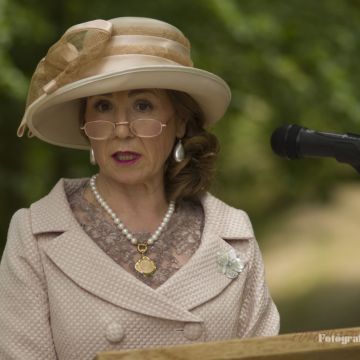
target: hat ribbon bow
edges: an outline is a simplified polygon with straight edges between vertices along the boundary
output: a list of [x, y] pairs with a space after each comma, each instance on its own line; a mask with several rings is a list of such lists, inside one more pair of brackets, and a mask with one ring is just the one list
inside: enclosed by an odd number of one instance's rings
[[[70, 27], [60, 39], [49, 50], [46, 56], [40, 61], [32, 79], [30, 87], [34, 82], [39, 84], [39, 90], [37, 95], [30, 103], [28, 98], [27, 107], [42, 95], [52, 93], [62, 86], [70, 83], [75, 80], [79, 80], [79, 72], [84, 64], [100, 56], [111, 38], [112, 34], [112, 23], [101, 19], [98, 19]], [[27, 126], [27, 119], [24, 115], [17, 132], [18, 137], [23, 136]], [[29, 129], [28, 137], [33, 137], [32, 133]], [[51, 74], [48, 78], [44, 74]]]
[[50, 94], [55, 91], [60, 87], [74, 80], [78, 80], [76, 76], [84, 63], [99, 57], [110, 39], [112, 34], [112, 23], [104, 20], [99, 19], [76, 25], [68, 29], [58, 42], [51, 47], [43, 60], [46, 67], [52, 67], [52, 73], [56, 74], [54, 78], [44, 85], [42, 88], [46, 94]]

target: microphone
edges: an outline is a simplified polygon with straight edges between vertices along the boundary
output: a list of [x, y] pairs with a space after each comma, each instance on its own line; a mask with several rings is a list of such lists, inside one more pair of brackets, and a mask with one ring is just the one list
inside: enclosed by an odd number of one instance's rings
[[284, 125], [276, 129], [271, 136], [271, 146], [273, 151], [280, 156], [292, 160], [307, 157], [331, 157], [336, 159], [337, 161], [350, 164], [360, 173], [360, 135], [351, 133], [341, 134], [323, 132], [319, 132], [293, 124], [291, 125]]

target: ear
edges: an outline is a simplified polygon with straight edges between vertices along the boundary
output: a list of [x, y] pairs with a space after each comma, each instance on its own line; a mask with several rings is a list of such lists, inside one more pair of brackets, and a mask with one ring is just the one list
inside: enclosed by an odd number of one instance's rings
[[186, 130], [187, 120], [179, 118], [176, 121], [176, 137], [181, 139], [182, 138], [184, 137]]

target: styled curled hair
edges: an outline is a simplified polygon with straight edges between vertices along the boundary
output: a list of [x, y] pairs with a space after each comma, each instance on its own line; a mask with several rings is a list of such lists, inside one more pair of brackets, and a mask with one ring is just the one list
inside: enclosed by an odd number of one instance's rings
[[168, 95], [177, 115], [179, 121], [186, 121], [186, 130], [182, 141], [185, 151], [185, 159], [179, 163], [175, 161], [172, 155], [168, 158], [165, 174], [165, 191], [168, 200], [180, 200], [185, 199], [195, 201], [199, 201], [199, 197], [209, 190], [215, 173], [215, 164], [220, 148], [217, 137], [204, 128], [205, 118], [201, 109], [194, 99], [187, 94], [179, 91], [171, 90], [167, 90]]

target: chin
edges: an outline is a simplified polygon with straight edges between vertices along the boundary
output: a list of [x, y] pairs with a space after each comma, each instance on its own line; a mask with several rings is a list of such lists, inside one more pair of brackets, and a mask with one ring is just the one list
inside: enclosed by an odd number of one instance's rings
[[115, 168], [117, 169], [109, 168], [105, 169], [102, 171], [100, 170], [103, 176], [108, 179], [115, 182], [120, 185], [137, 185], [147, 183], [155, 183], [159, 181], [163, 181], [163, 174], [162, 170], [153, 172], [149, 171], [143, 171], [146, 169], [127, 168], [121, 168], [123, 169]]
[[136, 185], [144, 183], [148, 180], [150, 180], [148, 178], [140, 175], [141, 174], [129, 173], [125, 173], [125, 171], [121, 172], [120, 171], [116, 174], [111, 175], [111, 179], [120, 185]]

